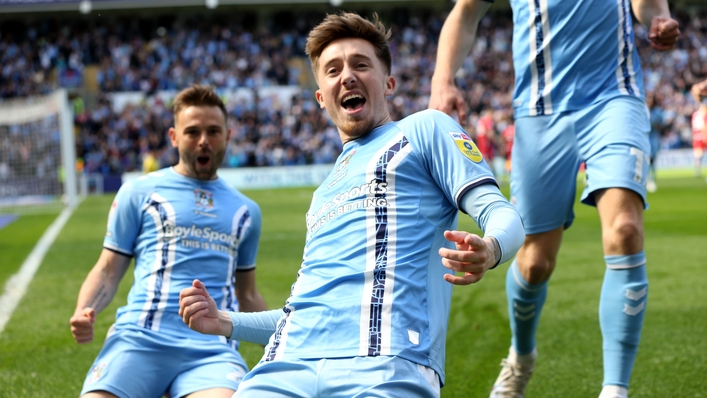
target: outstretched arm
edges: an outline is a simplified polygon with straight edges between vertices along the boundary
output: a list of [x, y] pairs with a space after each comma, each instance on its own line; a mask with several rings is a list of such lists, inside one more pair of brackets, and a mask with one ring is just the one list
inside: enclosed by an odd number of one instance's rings
[[460, 285], [466, 285], [477, 282], [481, 279], [487, 270], [492, 268], [511, 259], [522, 245], [525, 237], [525, 231], [520, 216], [501, 193], [495, 185], [486, 184], [475, 188], [465, 194], [461, 201], [463, 210], [473, 218], [484, 232], [484, 237], [462, 231], [445, 231], [445, 238], [455, 243], [456, 250], [441, 248], [439, 252], [443, 259], [443, 264], [448, 268], [458, 272], [464, 272], [463, 277], [449, 274], [445, 275], [445, 280], [450, 283]]
[[490, 2], [482, 0], [458, 0], [445, 22], [440, 33], [435, 70], [433, 75], [429, 108], [436, 109], [451, 115], [456, 112], [460, 124], [465, 125], [466, 121], [466, 108], [462, 94], [455, 85], [454, 76], [471, 49], [476, 36], [478, 24], [489, 8]]
[[649, 28], [649, 39], [653, 48], [660, 51], [670, 50], [675, 46], [680, 34], [677, 21], [671, 18], [669, 7], [667, 0], [631, 0], [633, 11], [639, 21], [645, 26]]
[[70, 319], [71, 331], [77, 343], [82, 344], [92, 342], [94, 335], [94, 323], [96, 319], [96, 314], [103, 310], [112, 300], [116, 292], [117, 288], [131, 261], [132, 258], [104, 248], [97, 262], [89, 273], [80, 290], [76, 308], [74, 314]]

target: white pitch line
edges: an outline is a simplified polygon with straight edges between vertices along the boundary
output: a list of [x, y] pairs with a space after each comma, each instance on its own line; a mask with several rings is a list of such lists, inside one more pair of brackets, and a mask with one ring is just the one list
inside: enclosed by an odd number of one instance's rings
[[67, 206], [45, 232], [26, 259], [22, 265], [18, 273], [11, 276], [6, 283], [4, 291], [0, 299], [0, 335], [15, 309], [24, 295], [28, 286], [37, 270], [42, 262], [43, 258], [70, 217], [74, 209]]

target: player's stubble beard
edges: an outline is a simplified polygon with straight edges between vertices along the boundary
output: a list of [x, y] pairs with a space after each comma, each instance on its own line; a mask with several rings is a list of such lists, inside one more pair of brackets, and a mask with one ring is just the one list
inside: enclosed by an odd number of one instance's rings
[[363, 137], [369, 133], [379, 125], [371, 118], [367, 119], [357, 120], [349, 117], [344, 120], [338, 128], [341, 133], [344, 137], [347, 137], [344, 143], [353, 140]]
[[[194, 176], [200, 180], [210, 180], [215, 178], [217, 171], [225, 156], [226, 148], [217, 151], [209, 150], [200, 150], [195, 153], [189, 153], [179, 154], [184, 164], [191, 168]], [[210, 154], [210, 161], [208, 169], [204, 169], [199, 163], [197, 159], [202, 154]]]

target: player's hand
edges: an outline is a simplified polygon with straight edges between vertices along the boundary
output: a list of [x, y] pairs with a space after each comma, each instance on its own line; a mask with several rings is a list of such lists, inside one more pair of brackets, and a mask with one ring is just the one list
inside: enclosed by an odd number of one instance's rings
[[192, 329], [201, 333], [218, 335], [222, 333], [219, 320], [219, 311], [215, 301], [209, 294], [204, 285], [200, 280], [196, 279], [192, 282], [192, 287], [183, 289], [180, 293], [179, 306], [179, 314], [185, 323]]
[[457, 116], [459, 122], [462, 126], [466, 125], [467, 114], [466, 107], [461, 91], [453, 84], [437, 84], [433, 83], [432, 86], [430, 99], [428, 108], [432, 109], [436, 109], [445, 113], [451, 116]]
[[707, 97], [707, 80], [705, 80], [700, 82], [692, 85], [691, 91], [695, 97], [696, 98], [700, 98]]
[[77, 343], [82, 344], [93, 342], [94, 332], [94, 324], [96, 320], [96, 313], [94, 309], [90, 307], [87, 307], [81, 310], [77, 310], [70, 319], [71, 331], [73, 336]]
[[679, 26], [677, 21], [671, 18], [661, 17], [654, 17], [652, 20], [648, 35], [652, 47], [657, 50], [664, 51], [674, 48], [680, 34]]
[[456, 246], [456, 250], [452, 250], [444, 247], [439, 249], [439, 254], [443, 257], [442, 262], [444, 266], [457, 272], [463, 272], [464, 276], [458, 276], [451, 274], [446, 274], [444, 277], [445, 281], [457, 285], [466, 285], [478, 282], [482, 278], [486, 271], [495, 265], [495, 260], [492, 243], [489, 243], [477, 235], [461, 231], [445, 231], [444, 236], [447, 240], [454, 242]]

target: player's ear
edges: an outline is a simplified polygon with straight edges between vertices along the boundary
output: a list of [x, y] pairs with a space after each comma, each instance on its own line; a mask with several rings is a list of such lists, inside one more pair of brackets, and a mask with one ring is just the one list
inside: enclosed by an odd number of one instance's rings
[[386, 79], [386, 86], [385, 95], [388, 96], [393, 95], [395, 90], [396, 85], [396, 81], [394, 77], [392, 76], [387, 76]]
[[325, 109], [324, 100], [321, 90], [316, 90], [315, 95], [316, 99], [319, 104], [321, 109]]
[[172, 146], [175, 148], [179, 147], [178, 146], [178, 141], [176, 135], [176, 131], [174, 127], [171, 127], [168, 132]]

